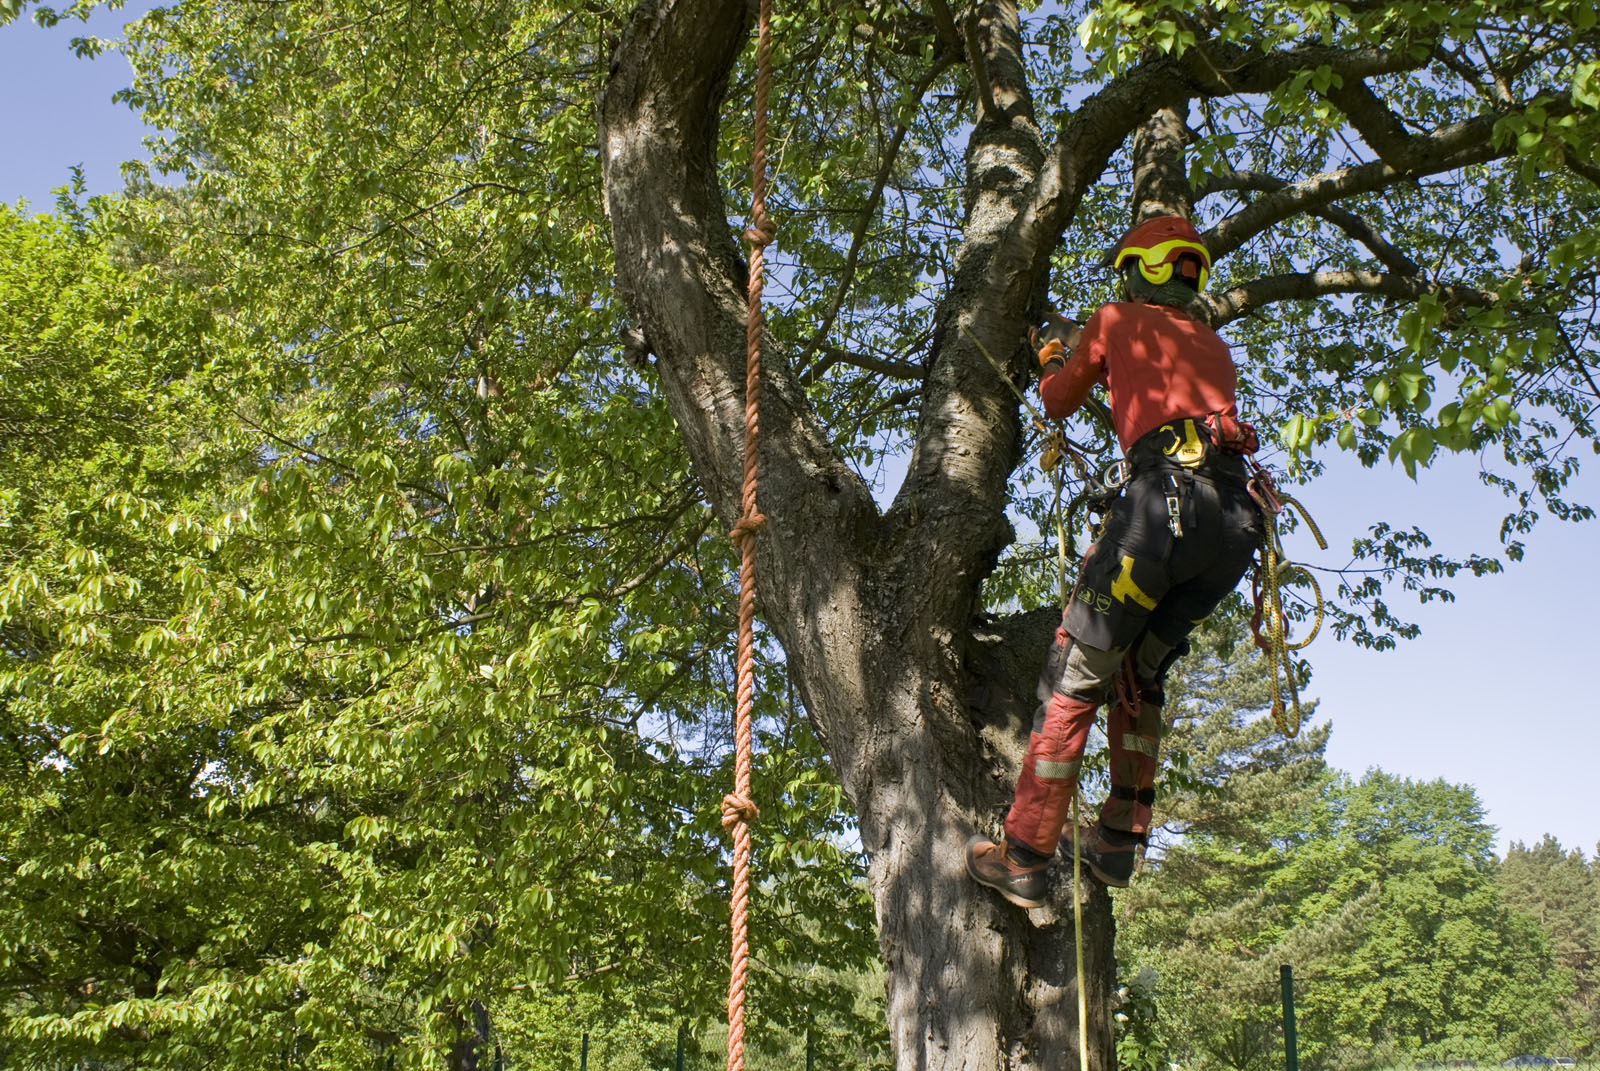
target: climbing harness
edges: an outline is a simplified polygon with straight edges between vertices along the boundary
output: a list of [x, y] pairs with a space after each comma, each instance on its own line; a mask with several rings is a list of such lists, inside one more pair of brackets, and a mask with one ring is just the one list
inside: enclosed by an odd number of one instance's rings
[[[1277, 489], [1268, 471], [1249, 458], [1252, 473], [1246, 485], [1265, 522], [1265, 536], [1252, 581], [1252, 635], [1257, 646], [1268, 654], [1271, 675], [1272, 715], [1279, 730], [1288, 738], [1297, 736], [1302, 724], [1302, 713], [1291, 652], [1306, 648], [1319, 633], [1324, 615], [1324, 598], [1314, 575], [1293, 565], [1284, 553], [1278, 526], [1279, 517], [1290, 507], [1298, 513], [1311, 532], [1321, 550], [1329, 547], [1317, 524], [1299, 501]], [[1304, 640], [1289, 641], [1282, 591], [1290, 580], [1309, 583], [1313, 596], [1313, 623]], [[1286, 687], [1290, 699], [1287, 708], [1282, 694]]]
[[762, 298], [765, 250], [777, 234], [765, 208], [768, 101], [771, 59], [771, 0], [759, 0], [752, 158], [752, 221], [744, 236], [751, 246], [748, 291], [744, 453], [741, 514], [729, 536], [740, 552], [735, 721], [735, 789], [722, 800], [722, 825], [731, 831], [733, 842], [731, 905], [731, 954], [728, 1008], [728, 1070], [743, 1071], [745, 990], [749, 962], [748, 919], [751, 843], [750, 824], [759, 812], [750, 797], [754, 676], [754, 626], [756, 535], [767, 519], [757, 509], [757, 463], [759, 424], [761, 338], [763, 331]]

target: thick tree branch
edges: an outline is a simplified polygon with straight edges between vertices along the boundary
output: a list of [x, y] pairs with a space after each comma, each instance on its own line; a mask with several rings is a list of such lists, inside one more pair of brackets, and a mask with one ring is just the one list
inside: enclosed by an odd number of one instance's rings
[[1245, 317], [1274, 302], [1289, 300], [1305, 300], [1338, 294], [1373, 294], [1411, 301], [1428, 294], [1439, 295], [1448, 307], [1485, 306], [1493, 304], [1497, 298], [1493, 293], [1470, 287], [1438, 284], [1416, 276], [1357, 271], [1335, 271], [1282, 274], [1263, 278], [1204, 299], [1211, 309], [1212, 323], [1217, 326]]
[[1178, 60], [1192, 89], [1191, 95], [1208, 97], [1269, 92], [1301, 72], [1325, 66], [1346, 82], [1381, 75], [1399, 73], [1423, 67], [1428, 60], [1415, 58], [1405, 51], [1376, 48], [1344, 49], [1321, 45], [1290, 48], [1264, 54], [1234, 44], [1200, 41]]
[[1020, 423], [1007, 385], [970, 340], [974, 336], [1003, 360], [1019, 353], [1028, 302], [990, 301], [995, 294], [996, 253], [1027, 195], [1044, 155], [1023, 60], [1019, 14], [1014, 0], [988, 0], [977, 7], [983, 68], [996, 107], [979, 114], [967, 147], [967, 214], [947, 293], [935, 315], [935, 329], [908, 475], [888, 515], [907, 569], [915, 575], [908, 585], [929, 601], [916, 609], [954, 631], [970, 617], [986, 567], [1011, 535], [1004, 517], [1006, 481], [1020, 453]]
[[[1329, 99], [1339, 106], [1379, 159], [1287, 184], [1258, 199], [1208, 232], [1205, 238], [1214, 258], [1219, 259], [1275, 224], [1296, 214], [1322, 211], [1335, 200], [1510, 155], [1515, 150], [1512, 142], [1495, 147], [1493, 135], [1495, 125], [1506, 117], [1520, 113], [1521, 108], [1501, 110], [1444, 126], [1429, 134], [1411, 134], [1397, 115], [1363, 83], [1347, 81], [1344, 86], [1329, 91]], [[1572, 107], [1568, 101], [1556, 100], [1543, 104], [1548, 115], [1565, 114]], [[1369, 244], [1389, 268], [1399, 268], [1400, 264]]]
[[[730, 230], [717, 167], [718, 120], [729, 73], [748, 39], [749, 7], [741, 0], [662, 0], [639, 8], [620, 44], [599, 106], [601, 160], [620, 291], [656, 354], [662, 392], [686, 445], [697, 476], [723, 525], [730, 528], [741, 511], [745, 385], [746, 264]], [[809, 710], [863, 710], [866, 702], [853, 691], [860, 679], [815, 667], [848, 663], [855, 648], [833, 649], [848, 639], [833, 622], [856, 607], [844, 593], [857, 590], [865, 559], [874, 547], [878, 513], [869, 490], [838, 455], [805, 399], [804, 388], [768, 338], [762, 346], [761, 481], [758, 505], [769, 521], [757, 538], [763, 614], [785, 646]], [[860, 726], [828, 725], [830, 738], [847, 752]]]
[[[748, 38], [748, 10], [740, 0], [667, 0], [640, 8], [619, 48], [601, 103], [602, 160], [621, 282], [632, 307], [641, 311], [639, 327], [657, 355], [665, 390], [708, 495], [726, 524], [737, 516], [742, 454], [746, 264], [727, 225], [715, 158], [719, 112], [728, 72]], [[815, 472], [835, 459], [825, 433], [813, 422], [794, 371], [769, 356], [763, 361], [764, 419], [774, 421], [783, 433], [766, 437], [765, 446], [779, 461]], [[787, 490], [802, 495], [809, 492], [804, 480]]]
[[1160, 109], [1135, 132], [1132, 149], [1133, 169], [1132, 222], [1137, 223], [1160, 215], [1178, 215], [1189, 217], [1192, 211], [1193, 197], [1189, 185], [1185, 155], [1188, 132], [1184, 109], [1168, 107]]
[[979, 92], [985, 95], [990, 105], [988, 114], [980, 116], [979, 120], [1007, 124], [1019, 118], [1031, 125], [1033, 121], [1033, 102], [1021, 49], [1020, 16], [1017, 0], [985, 0], [977, 6], [968, 23], [967, 43], [977, 70], [984, 72]]
[[1426, 167], [1430, 157], [1427, 147], [1408, 131], [1404, 123], [1371, 89], [1364, 81], [1355, 80], [1329, 89], [1324, 96], [1341, 110], [1364, 140], [1382, 160], [1399, 172], [1409, 174]]
[[1369, 162], [1318, 175], [1288, 185], [1256, 200], [1206, 233], [1206, 243], [1214, 259], [1220, 259], [1270, 227], [1297, 214], [1318, 210], [1342, 198], [1370, 192], [1426, 175], [1442, 173], [1505, 156], [1512, 147], [1495, 148], [1491, 139], [1492, 128], [1500, 115], [1491, 115], [1453, 124], [1427, 137], [1414, 137], [1406, 152], [1408, 169], [1403, 171], [1384, 161]]
[[[1351, 211], [1331, 206], [1312, 208], [1308, 213], [1331, 222], [1354, 240], [1367, 247], [1390, 271], [1403, 275], [1416, 275], [1421, 269], [1413, 260], [1396, 247], [1382, 238], [1365, 220]], [[1287, 180], [1257, 172], [1230, 170], [1210, 174], [1195, 193], [1196, 202], [1217, 193], [1249, 191], [1275, 193], [1291, 185]]]

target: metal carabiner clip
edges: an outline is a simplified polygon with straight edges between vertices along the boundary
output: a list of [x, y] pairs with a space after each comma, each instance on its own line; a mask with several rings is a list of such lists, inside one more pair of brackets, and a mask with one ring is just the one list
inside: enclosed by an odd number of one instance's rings
[[1106, 467], [1101, 476], [1101, 484], [1105, 491], [1113, 493], [1119, 492], [1131, 477], [1131, 469], [1126, 459], [1119, 459]]

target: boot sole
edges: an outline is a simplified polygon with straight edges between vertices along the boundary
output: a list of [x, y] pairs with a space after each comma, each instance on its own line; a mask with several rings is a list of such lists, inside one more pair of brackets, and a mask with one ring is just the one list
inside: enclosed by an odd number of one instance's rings
[[1119, 888], [1127, 888], [1130, 884], [1130, 879], [1116, 877], [1109, 875], [1088, 859], [1084, 859], [1083, 863], [1097, 879], [1107, 886]]

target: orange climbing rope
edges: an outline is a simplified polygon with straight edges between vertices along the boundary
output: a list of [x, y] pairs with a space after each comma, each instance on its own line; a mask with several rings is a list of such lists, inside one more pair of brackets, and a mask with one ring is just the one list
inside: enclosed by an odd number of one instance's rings
[[771, 0], [762, 0], [759, 5], [752, 157], [752, 221], [744, 236], [751, 245], [748, 295], [744, 454], [741, 515], [729, 535], [740, 552], [735, 728], [735, 789], [722, 800], [722, 822], [733, 836], [733, 875], [731, 897], [731, 962], [728, 1003], [728, 1071], [743, 1071], [745, 990], [749, 957], [748, 927], [750, 826], [758, 811], [751, 798], [752, 718], [754, 691], [754, 619], [756, 534], [767, 519], [757, 509], [757, 456], [759, 421], [761, 336], [763, 332], [762, 299], [765, 248], [775, 239], [775, 229], [765, 210], [767, 117], [771, 58]]

